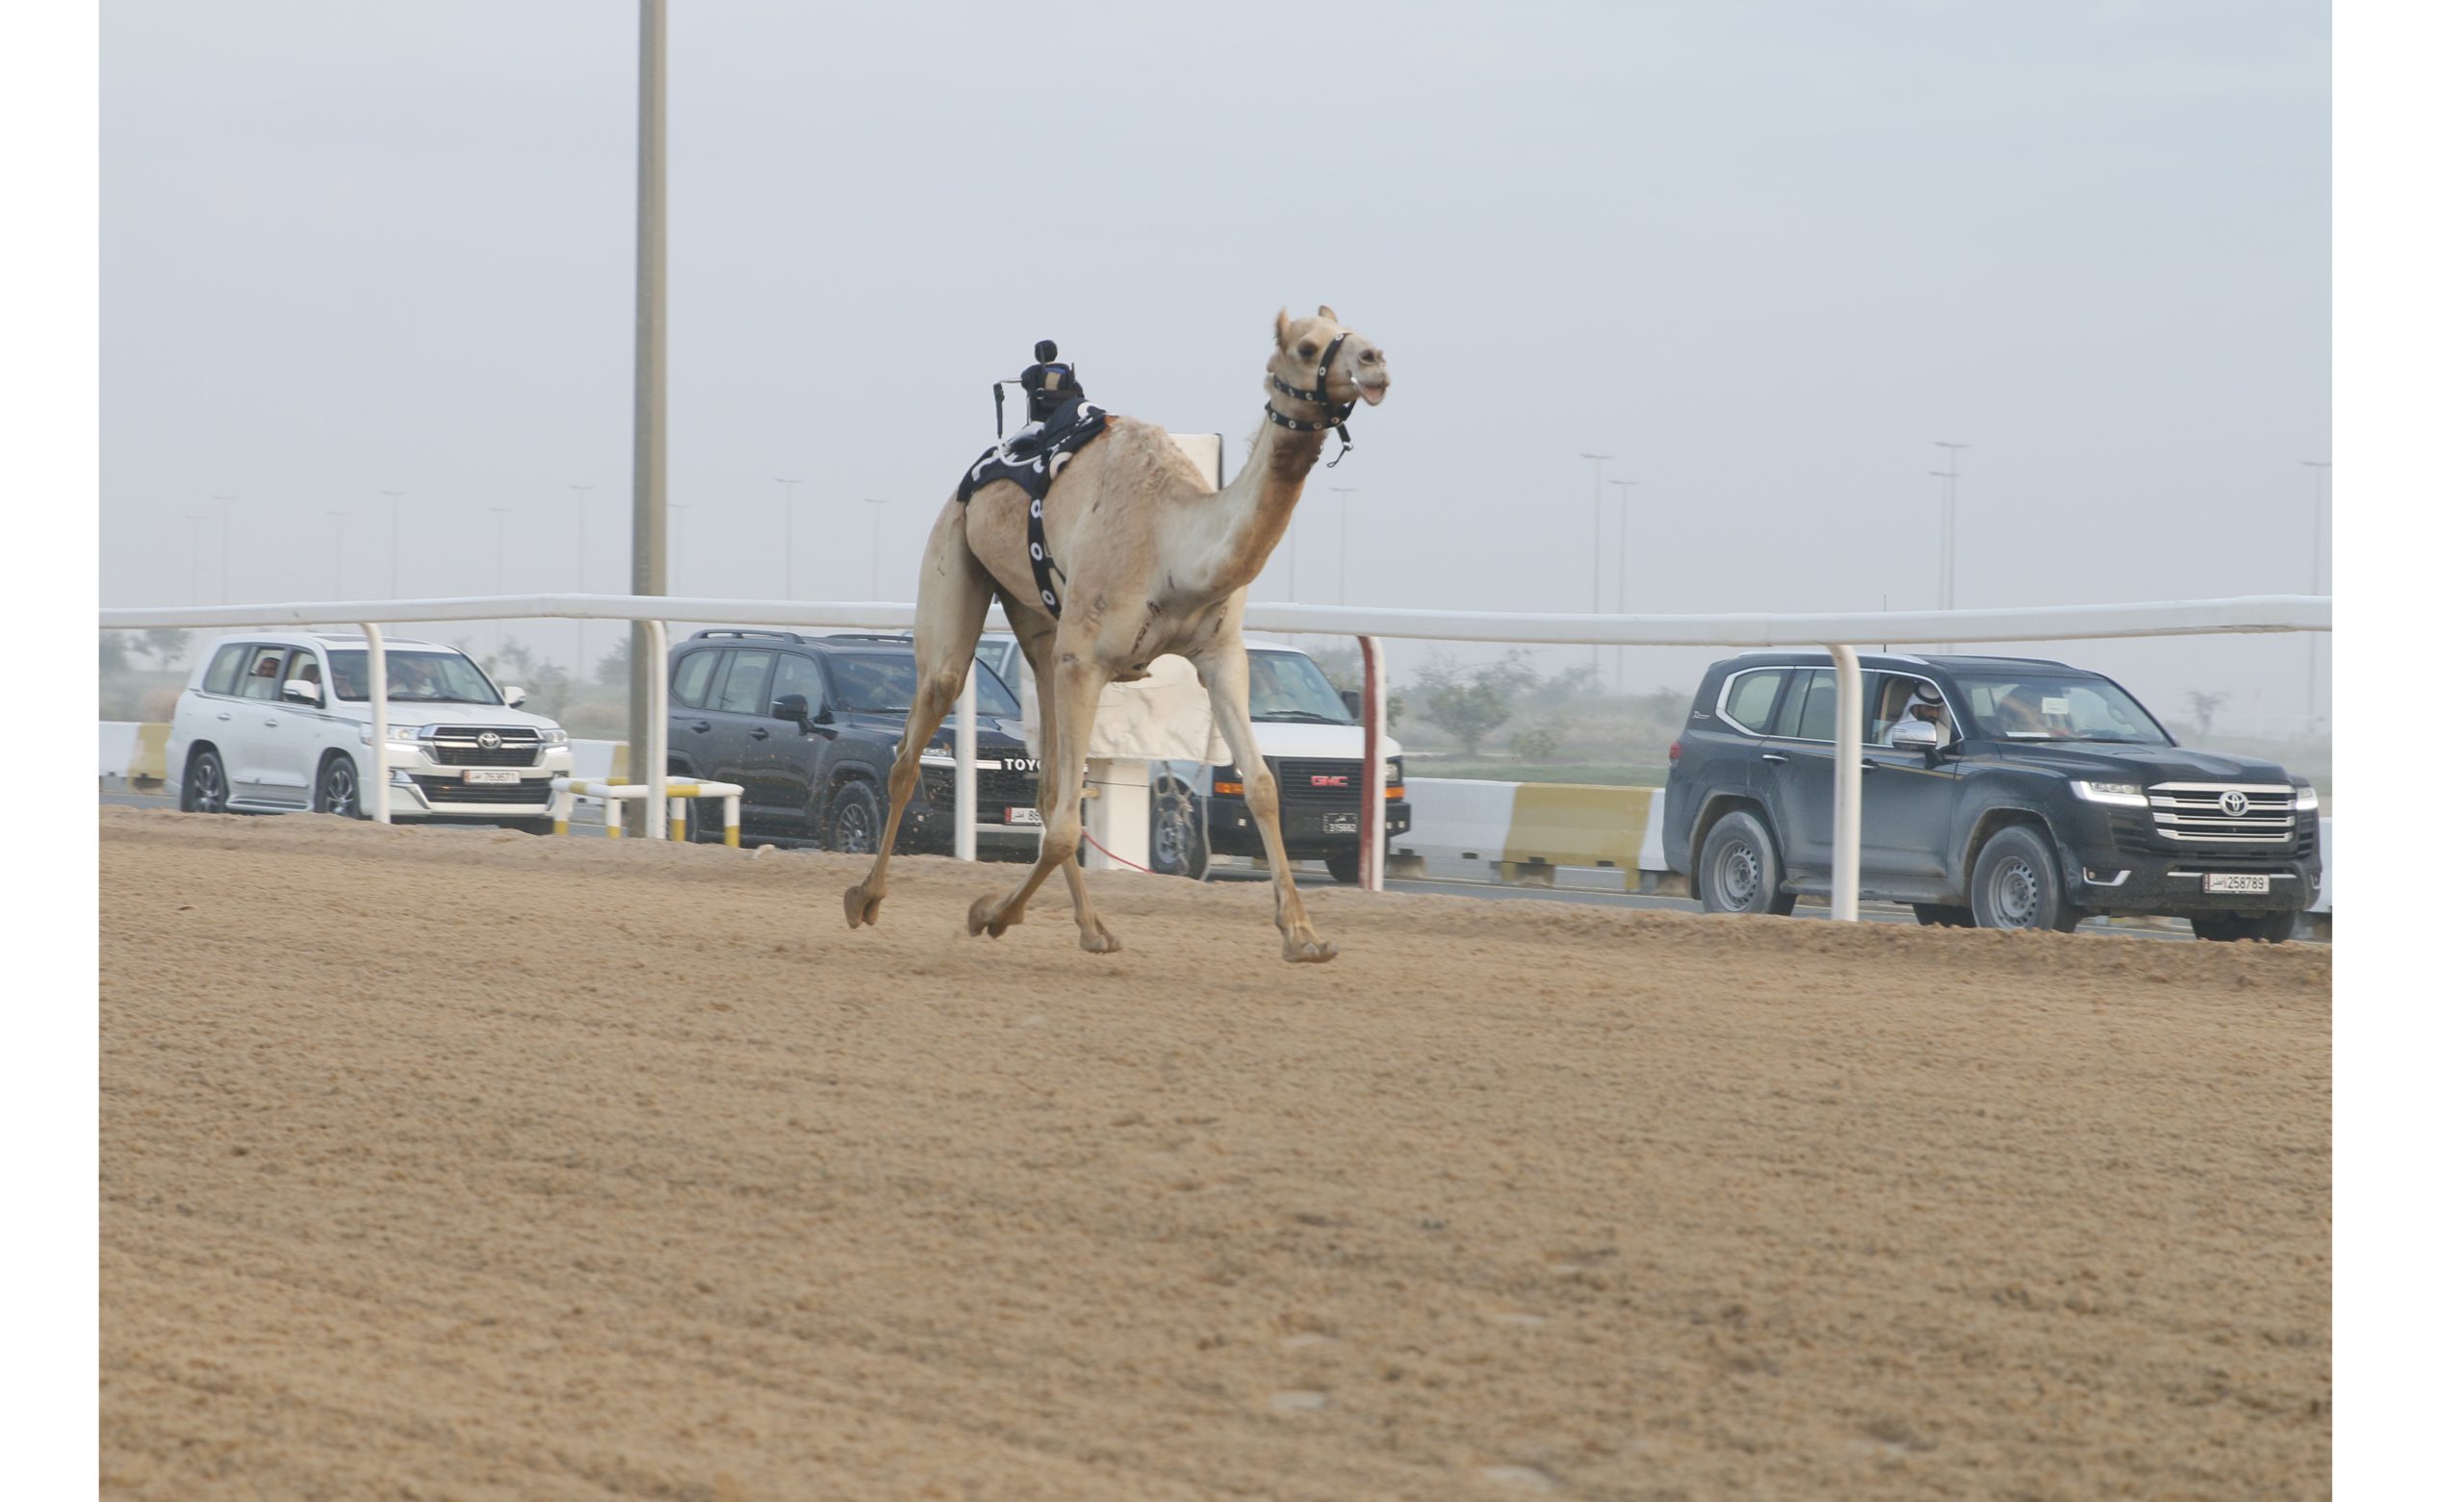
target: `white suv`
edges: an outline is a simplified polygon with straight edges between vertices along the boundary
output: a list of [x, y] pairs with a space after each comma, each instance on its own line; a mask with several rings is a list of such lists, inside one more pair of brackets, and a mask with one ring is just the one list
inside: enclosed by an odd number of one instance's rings
[[[167, 759], [183, 810], [207, 812], [316, 811], [365, 817], [372, 811], [366, 789], [375, 782], [366, 642], [361, 634], [260, 633], [225, 638], [205, 654], [173, 710]], [[452, 647], [423, 642], [387, 641], [389, 737], [383, 760], [392, 819], [509, 821], [544, 831], [551, 827], [551, 778], [571, 774], [572, 755], [565, 731], [546, 717], [519, 711], [524, 690], [495, 685], [475, 662]]]

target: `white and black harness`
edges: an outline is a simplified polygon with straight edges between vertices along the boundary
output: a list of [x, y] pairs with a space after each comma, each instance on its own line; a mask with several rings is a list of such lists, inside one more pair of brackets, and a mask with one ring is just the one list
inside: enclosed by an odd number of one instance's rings
[[1326, 467], [1332, 469], [1352, 447], [1347, 424], [1358, 398], [1336, 406], [1328, 392], [1327, 381], [1338, 352], [1350, 334], [1347, 332], [1336, 337], [1322, 352], [1316, 372], [1317, 381], [1315, 393], [1296, 389], [1270, 371], [1270, 382], [1278, 392], [1326, 410], [1327, 421], [1310, 422], [1288, 417], [1274, 408], [1270, 399], [1266, 404], [1267, 415], [1273, 423], [1296, 432], [1322, 432], [1334, 429], [1343, 446]]
[[1061, 613], [1061, 588], [1067, 576], [1056, 564], [1044, 531], [1043, 503], [1052, 483], [1074, 454], [1105, 431], [1110, 414], [1080, 398], [1044, 422], [1030, 422], [1008, 440], [989, 448], [969, 468], [957, 489], [956, 499], [963, 506], [979, 489], [1002, 480], [1017, 485], [1029, 497], [1028, 535], [1029, 556], [1040, 599], [1057, 620]]

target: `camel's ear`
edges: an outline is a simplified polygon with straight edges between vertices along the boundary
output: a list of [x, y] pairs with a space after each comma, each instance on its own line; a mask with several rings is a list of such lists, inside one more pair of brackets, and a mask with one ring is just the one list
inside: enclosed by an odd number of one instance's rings
[[1318, 314], [1321, 318], [1340, 323], [1340, 319], [1331, 308], [1322, 304], [1318, 310]]
[[1288, 331], [1289, 327], [1288, 310], [1279, 309], [1275, 322], [1275, 334], [1278, 347], [1283, 347], [1289, 344]]

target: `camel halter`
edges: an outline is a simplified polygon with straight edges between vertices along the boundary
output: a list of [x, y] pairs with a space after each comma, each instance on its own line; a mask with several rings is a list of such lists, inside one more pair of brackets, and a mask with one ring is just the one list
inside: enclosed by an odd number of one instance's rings
[[1328, 420], [1321, 422], [1308, 422], [1286, 416], [1274, 408], [1270, 398], [1266, 405], [1266, 412], [1271, 421], [1287, 429], [1301, 432], [1322, 432], [1332, 428], [1341, 440], [1342, 448], [1326, 467], [1332, 469], [1353, 446], [1346, 424], [1358, 400], [1345, 402], [1338, 408], [1327, 393], [1327, 379], [1339, 349], [1349, 337], [1348, 331], [1333, 340], [1322, 353], [1317, 370], [1317, 386], [1315, 394], [1294, 388], [1270, 370], [1270, 380], [1274, 389], [1290, 396], [1327, 409]]

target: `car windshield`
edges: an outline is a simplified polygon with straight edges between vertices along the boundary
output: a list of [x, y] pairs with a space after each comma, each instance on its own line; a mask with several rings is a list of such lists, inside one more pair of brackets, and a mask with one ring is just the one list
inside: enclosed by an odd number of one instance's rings
[[1354, 719], [1315, 660], [1299, 651], [1253, 649], [1248, 652], [1250, 671], [1249, 713], [1252, 721], [1352, 724]]
[[[459, 652], [389, 649], [386, 654], [388, 701], [452, 702], [495, 705], [501, 702], [494, 687], [475, 664]], [[365, 701], [368, 696], [368, 652], [364, 649], [329, 649], [336, 699], [345, 701]]]
[[2168, 734], [2135, 700], [2109, 679], [2083, 675], [2045, 673], [1964, 678], [1961, 688], [1975, 721], [1987, 737], [2023, 741], [2088, 741], [2164, 746], [2173, 744]]
[[[841, 707], [854, 712], [906, 713], [912, 704], [916, 688], [915, 664], [911, 655], [879, 652], [834, 654], [830, 661]], [[1020, 705], [1006, 686], [979, 658], [974, 665], [979, 713], [1010, 718], [1021, 716]]]

